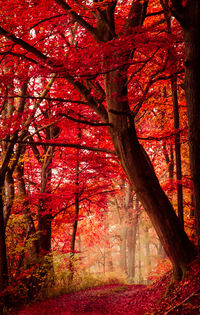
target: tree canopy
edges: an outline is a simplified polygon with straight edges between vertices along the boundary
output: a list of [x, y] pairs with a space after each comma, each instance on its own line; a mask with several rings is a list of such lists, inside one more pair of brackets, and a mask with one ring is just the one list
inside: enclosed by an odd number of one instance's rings
[[[84, 248], [97, 242], [101, 251], [101, 237], [107, 243], [107, 257], [111, 267], [110, 248], [116, 248], [116, 237], [112, 232], [120, 222], [120, 237], [121, 268], [131, 275], [134, 262], [131, 250], [135, 245], [141, 220], [146, 222], [144, 232], [146, 241], [152, 228], [145, 214], [139, 215], [143, 206], [165, 251], [173, 266], [175, 277], [180, 278], [184, 276], [187, 264], [196, 256], [195, 246], [200, 247], [199, 230], [200, 189], [199, 136], [199, 29], [198, 14], [200, 9], [198, 1], [162, 0], [99, 0], [94, 1], [36, 0], [11, 0], [1, 3], [0, 43], [1, 80], [0, 87], [1, 171], [0, 220], [0, 291], [4, 290], [18, 275], [18, 269], [26, 270], [44, 264], [54, 273], [54, 251], [56, 247], [65, 254], [69, 253], [69, 268], [72, 280], [75, 271], [74, 262], [77, 251], [81, 252], [81, 246], [76, 246], [76, 240], [84, 238]], [[18, 246], [18, 251], [13, 251], [12, 242]], [[39, 272], [40, 278], [45, 277], [42, 268]], [[12, 237], [12, 229], [16, 230], [16, 238]]]

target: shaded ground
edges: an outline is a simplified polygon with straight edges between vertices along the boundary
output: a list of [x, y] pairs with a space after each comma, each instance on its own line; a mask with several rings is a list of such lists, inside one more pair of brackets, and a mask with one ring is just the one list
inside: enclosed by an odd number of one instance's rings
[[64, 295], [57, 298], [35, 303], [33, 306], [25, 309], [14, 314], [31, 314], [29, 315], [36, 314], [46, 315], [49, 314], [96, 314], [94, 315], [103, 314], [144, 314], [143, 307], [145, 305], [147, 305], [147, 299], [149, 300], [148, 305], [151, 306], [151, 300], [148, 296], [148, 291], [146, 287], [141, 285], [133, 285], [129, 286], [125, 285], [106, 285], [106, 286], [90, 289], [74, 293]]
[[27, 307], [9, 314], [15, 315], [42, 315], [81, 314], [91, 314], [95, 315], [106, 314], [129, 314], [138, 315], [163, 314], [167, 315], [180, 314], [191, 315], [200, 314], [200, 282], [197, 264], [196, 262], [189, 267], [191, 268], [186, 279], [176, 283], [172, 286], [167, 297], [165, 299], [163, 296], [169, 284], [170, 275], [166, 276], [160, 281], [149, 287], [142, 285], [121, 285], [117, 284], [113, 285], [108, 285], [85, 290], [64, 295], [56, 298], [34, 303], [31, 307]]

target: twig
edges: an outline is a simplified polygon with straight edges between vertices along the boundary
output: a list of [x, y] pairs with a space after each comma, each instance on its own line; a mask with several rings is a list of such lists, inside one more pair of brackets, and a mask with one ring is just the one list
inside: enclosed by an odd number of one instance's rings
[[[163, 314], [165, 315], [169, 314], [172, 310], [174, 310], [179, 307], [181, 306], [192, 297], [194, 296], [198, 296], [200, 293], [198, 294], [196, 293], [200, 290], [197, 290], [197, 291], [193, 293], [190, 295], [180, 303], [179, 304], [174, 306], [171, 308], [166, 312]], [[198, 309], [200, 306], [200, 305], [197, 307]]]

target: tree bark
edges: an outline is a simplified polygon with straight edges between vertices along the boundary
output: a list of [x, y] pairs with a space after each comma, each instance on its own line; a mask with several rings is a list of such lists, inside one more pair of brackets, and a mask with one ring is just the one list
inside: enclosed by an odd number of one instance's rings
[[3, 214], [4, 208], [4, 203], [3, 198], [5, 186], [5, 181], [6, 173], [8, 170], [8, 166], [12, 156], [15, 142], [17, 139], [17, 132], [15, 132], [11, 137], [12, 141], [8, 146], [5, 155], [3, 155], [2, 164], [0, 172], [0, 293], [6, 287], [8, 280], [8, 267], [7, 263], [6, 242], [5, 227], [4, 218], [4, 212]]
[[[169, 154], [166, 146], [166, 141], [164, 141], [163, 144], [163, 151], [165, 158], [167, 166], [168, 172], [168, 176], [170, 181], [170, 185], [172, 185], [174, 173], [174, 157], [172, 144], [170, 144], [170, 149], [168, 150], [170, 150]], [[173, 200], [173, 192], [170, 192], [168, 195], [170, 202], [174, 201]]]
[[[76, 237], [78, 225], [79, 207], [79, 174], [80, 170], [79, 159], [79, 152], [77, 149], [77, 156], [75, 172], [75, 184], [76, 188], [75, 197], [75, 215], [72, 230], [71, 244], [70, 249], [71, 249], [70, 256], [70, 262], [69, 266], [70, 270], [70, 275], [69, 280], [71, 281], [73, 280], [74, 272], [74, 254], [76, 242]], [[78, 140], [82, 139], [81, 138], [81, 130], [79, 127], [78, 136]]]
[[200, 2], [193, 0], [194, 1], [189, 1], [185, 11], [185, 18], [186, 22], [183, 25], [184, 36], [185, 46], [185, 89], [188, 113], [189, 135], [190, 159], [193, 184], [193, 192], [194, 208], [196, 223], [196, 228], [198, 240], [199, 256], [200, 254], [200, 163], [199, 159], [200, 155], [200, 90], [200, 21]]
[[172, 12], [180, 23], [183, 29], [185, 48], [185, 85], [184, 83], [185, 90], [187, 107], [189, 131], [190, 162], [193, 184], [193, 191], [194, 209], [196, 221], [196, 228], [198, 240], [198, 250], [200, 255], [200, 165], [199, 161], [200, 151], [200, 92], [199, 94], [200, 86], [200, 40], [199, 42], [200, 34], [200, 4], [199, 0], [188, 0], [184, 6], [181, 0], [172, 0], [173, 8]]
[[[177, 189], [177, 195], [178, 215], [179, 219], [184, 229], [184, 221], [183, 200], [183, 196], [182, 177], [182, 173], [181, 152], [181, 144], [180, 133], [175, 134], [175, 148], [176, 168]], [[174, 128], [179, 131], [179, 110], [178, 105], [177, 84], [177, 78], [175, 74], [171, 80], [172, 97], [173, 101], [173, 106], [174, 124]]]
[[71, 281], [73, 280], [74, 272], [74, 254], [76, 241], [76, 237], [78, 225], [79, 207], [79, 155], [77, 152], [77, 156], [76, 171], [75, 169], [76, 175], [76, 183], [75, 202], [75, 215], [72, 230], [71, 243], [70, 250], [71, 248], [70, 257], [70, 265], [69, 263], [70, 275], [69, 280]]
[[6, 173], [4, 186], [5, 188], [3, 205], [4, 223], [6, 229], [7, 224], [11, 211], [13, 203], [14, 197], [14, 180], [12, 174], [9, 169], [8, 169]]
[[122, 270], [126, 273], [127, 273], [127, 255], [126, 251], [127, 247], [127, 227], [126, 223], [123, 222], [124, 220], [122, 221], [122, 225], [120, 229], [120, 236], [121, 240], [120, 247], [120, 266]]
[[[51, 250], [51, 227], [52, 217], [51, 208], [50, 208], [46, 205], [49, 204], [49, 198], [40, 198], [39, 202], [38, 211], [38, 223], [39, 241], [39, 245], [41, 254], [44, 255], [49, 254]], [[44, 159], [41, 171], [41, 182], [40, 193], [43, 194], [43, 193], [47, 194], [51, 192], [50, 185], [51, 187], [51, 178], [52, 166], [53, 148], [49, 147], [48, 147], [45, 153], [45, 159]]]
[[[165, 250], [173, 265], [176, 276], [181, 277], [185, 272], [186, 264], [194, 257], [195, 253], [194, 248], [183, 229], [168, 198], [161, 187], [150, 160], [144, 149], [138, 140], [135, 127], [134, 118], [131, 113], [128, 101], [127, 80], [127, 69], [125, 65], [124, 67], [108, 73], [104, 75], [104, 80], [107, 106], [108, 118], [110, 124], [109, 131], [116, 151], [122, 166], [134, 189], [138, 198], [149, 216], [156, 231]], [[140, 2], [134, 2], [134, 26], [141, 25], [143, 11]]]
[[142, 269], [141, 251], [141, 247], [140, 234], [140, 227], [138, 223], [137, 228], [137, 243], [138, 259], [138, 283], [141, 284], [143, 280]]
[[150, 249], [150, 242], [149, 231], [149, 227], [147, 226], [146, 225], [144, 229], [145, 245], [145, 264], [146, 274], [148, 275], [149, 272], [151, 268]]
[[3, 193], [2, 184], [3, 184], [0, 177], [0, 292], [4, 290], [7, 284], [8, 278], [8, 271], [7, 260], [6, 249], [5, 230], [3, 213], [3, 202], [2, 197]]
[[[110, 124], [109, 131], [121, 164], [136, 192], [138, 197], [146, 210], [167, 253], [171, 260], [177, 273], [182, 274], [185, 269], [185, 264], [191, 260], [195, 254], [193, 246], [184, 231], [166, 195], [160, 185], [153, 168], [151, 162], [144, 149], [140, 144], [137, 137], [134, 120], [130, 112], [127, 93], [127, 76], [126, 66], [105, 74], [105, 85], [107, 105], [107, 112], [102, 103], [99, 102], [82, 83], [69, 74], [64, 76], [77, 90], [85, 99], [88, 103], [106, 123]], [[194, 101], [195, 105], [192, 110], [188, 107], [190, 130], [190, 135], [193, 179], [194, 181], [195, 201], [196, 207], [200, 204], [200, 185], [199, 181], [200, 165], [196, 158], [200, 154], [199, 127], [196, 128], [199, 121], [199, 100], [200, 94], [194, 94], [197, 92], [200, 72], [199, 69], [199, 30], [199, 0], [187, 0], [187, 9], [190, 4], [193, 9], [192, 22], [198, 24], [198, 29], [193, 32], [188, 32], [188, 26], [184, 28], [185, 39], [187, 43], [186, 55], [189, 61], [186, 60], [186, 78], [191, 73], [192, 79], [188, 83], [186, 79], [186, 90], [187, 102]], [[80, 24], [99, 42], [109, 41], [115, 38], [114, 28], [111, 23], [114, 23], [114, 11], [117, 1], [107, 1], [105, 10], [97, 19], [96, 28], [89, 25], [81, 16], [76, 14], [66, 5], [62, 7]], [[132, 2], [130, 13], [122, 31], [119, 35], [124, 34], [128, 36], [130, 34], [141, 25], [146, 11], [145, 7], [149, 1], [142, 1], [136, 0]], [[43, 54], [37, 49], [29, 44], [6, 31], [1, 26], [0, 30], [1, 34], [5, 36], [37, 56], [45, 62], [49, 61], [47, 56]], [[182, 2], [179, 0], [172, 0], [176, 5], [175, 10], [179, 9]], [[127, 64], [133, 52], [130, 51], [125, 62]], [[111, 67], [106, 67], [107, 72]], [[190, 71], [196, 67], [196, 71]], [[192, 88], [193, 82], [195, 87]], [[190, 58], [193, 59], [192, 64]], [[66, 3], [60, 0], [59, 2]]]
[[174, 266], [176, 273], [181, 275], [185, 270], [185, 266], [194, 256], [194, 249], [183, 229], [178, 219], [172, 206], [160, 185], [150, 160], [141, 144], [139, 142], [136, 133], [134, 119], [130, 113], [127, 97], [126, 73], [121, 71], [117, 71], [107, 74], [105, 80], [107, 101], [109, 120], [111, 124], [110, 133], [114, 145], [122, 165], [138, 197], [148, 214], [166, 252]]
[[[24, 164], [22, 163], [18, 163], [16, 167], [16, 174], [17, 186], [20, 199], [21, 197], [22, 208], [22, 212], [26, 221], [25, 220], [26, 226], [26, 237], [24, 243], [24, 247], [23, 251], [20, 256], [19, 263], [19, 268], [18, 272], [20, 272], [20, 268], [23, 264], [27, 267], [25, 268], [29, 268], [32, 266], [37, 263], [37, 261], [39, 250], [38, 240], [36, 235], [36, 231], [33, 219], [31, 213], [29, 205], [29, 203], [27, 200], [27, 196], [25, 184], [24, 179]], [[26, 244], [28, 240], [29, 241], [29, 245], [27, 249]], [[24, 259], [25, 255], [26, 256], [27, 256], [25, 262]], [[24, 151], [23, 154], [25, 153]]]
[[135, 276], [135, 263], [136, 245], [136, 235], [138, 224], [138, 214], [134, 214], [134, 216], [132, 219], [133, 222], [132, 222], [128, 228], [127, 242], [128, 254], [127, 252], [128, 264], [128, 277], [133, 280]]

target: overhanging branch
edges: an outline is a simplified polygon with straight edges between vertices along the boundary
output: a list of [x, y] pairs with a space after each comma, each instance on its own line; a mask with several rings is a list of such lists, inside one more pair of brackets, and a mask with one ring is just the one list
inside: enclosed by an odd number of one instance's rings
[[47, 59], [49, 58], [42, 53], [36, 48], [31, 45], [23, 40], [17, 37], [10, 33], [0, 26], [0, 34], [4, 36], [14, 42], [14, 43], [19, 45], [26, 50], [32, 53], [36, 56], [40, 58], [41, 60], [45, 61], [49, 60]]
[[83, 104], [88, 105], [88, 103], [83, 101], [75, 100], [60, 98], [61, 97], [57, 98], [47, 97], [37, 96], [39, 97], [35, 96], [31, 96], [27, 94], [26, 96], [16, 95], [10, 96], [6, 96], [0, 95], [0, 98], [12, 99], [15, 98], [23, 98], [37, 100], [45, 100], [55, 102], [53, 101], [58, 102], [65, 102], [79, 104]]
[[175, 131], [165, 136], [157, 137], [150, 136], [148, 137], [138, 137], [139, 140], [152, 141], [160, 141], [165, 139], [169, 139], [183, 132], [189, 128], [187, 127], [184, 128], [175, 130]]
[[82, 26], [96, 39], [97, 39], [97, 32], [95, 28], [93, 27], [79, 15], [73, 10], [72, 9], [67, 3], [62, 0], [55, 0], [55, 2], [61, 6], [65, 11], [66, 12], [77, 22]]
[[[102, 120], [106, 123], [108, 122], [108, 117], [107, 112], [105, 108], [95, 97], [91, 95], [90, 90], [85, 87], [81, 82], [76, 80], [74, 77], [67, 73], [65, 75], [66, 80], [83, 96], [88, 103], [89, 106], [100, 116]], [[26, 50], [32, 53], [39, 58], [48, 65], [52, 67], [52, 71], [56, 72], [56, 68], [50, 58], [45, 55], [33, 46], [29, 44], [23, 40], [19, 38], [18, 38], [4, 29], [0, 26], [0, 34], [11, 40], [15, 43], [19, 45]], [[61, 66], [63, 65], [59, 65], [59, 67]]]
[[75, 122], [88, 125], [93, 126], [111, 126], [111, 124], [107, 123], [103, 123], [93, 122], [86, 120], [77, 119], [64, 113], [60, 113], [59, 116], [64, 117]]
[[[49, 142], [45, 142], [33, 141], [35, 142], [29, 141], [15, 141], [15, 143], [18, 143], [26, 145], [35, 145], [44, 146], [61, 147], [67, 147], [76, 149], [92, 151], [97, 152], [102, 152], [107, 153], [112, 155], [116, 155], [116, 152], [112, 150], [110, 150], [103, 148], [98, 148], [86, 146], [78, 144], [66, 143], [59, 143], [61, 142], [55, 143]], [[2, 141], [8, 142], [12, 142], [12, 140], [8, 140], [6, 139]]]

